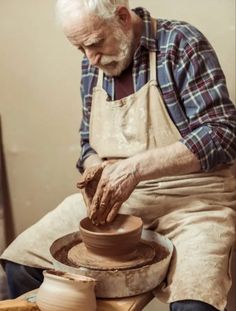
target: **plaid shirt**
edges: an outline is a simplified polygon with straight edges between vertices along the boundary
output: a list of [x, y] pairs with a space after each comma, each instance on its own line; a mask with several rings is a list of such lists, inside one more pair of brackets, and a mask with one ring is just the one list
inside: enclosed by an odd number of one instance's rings
[[[157, 60], [157, 83], [170, 116], [178, 129], [182, 137], [180, 141], [188, 147], [198, 158], [204, 171], [208, 171], [220, 164], [230, 164], [236, 157], [236, 108], [229, 98], [225, 78], [214, 50], [207, 40], [198, 30], [188, 23], [176, 21], [170, 21], [161, 19], [157, 19], [157, 31], [154, 35], [151, 30], [151, 18], [149, 12], [142, 8], [135, 8], [134, 12], [143, 19], [145, 25], [141, 39], [140, 46], [133, 57], [133, 77], [135, 92], [149, 81], [149, 51], [155, 51]], [[89, 144], [89, 124], [93, 87], [97, 84], [98, 68], [89, 65], [88, 59], [84, 57], [82, 64], [81, 92], [83, 104], [83, 115], [80, 129], [81, 139], [81, 156], [76, 166], [83, 173], [83, 162], [91, 153], [96, 153]], [[104, 75], [103, 87], [110, 98], [114, 101], [114, 78]]]

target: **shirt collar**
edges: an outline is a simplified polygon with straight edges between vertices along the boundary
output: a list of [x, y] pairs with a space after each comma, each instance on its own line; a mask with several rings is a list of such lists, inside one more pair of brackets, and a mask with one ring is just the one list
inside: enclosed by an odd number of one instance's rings
[[143, 32], [140, 41], [140, 45], [143, 46], [150, 51], [157, 51], [156, 42], [156, 34], [153, 33], [153, 26], [151, 16], [149, 12], [145, 9], [141, 7], [137, 7], [137, 8], [131, 10], [133, 11], [143, 20], [144, 24]]

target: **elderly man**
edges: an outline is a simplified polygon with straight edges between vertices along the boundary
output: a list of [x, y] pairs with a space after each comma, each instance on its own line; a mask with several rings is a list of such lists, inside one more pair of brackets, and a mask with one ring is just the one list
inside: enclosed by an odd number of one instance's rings
[[[65, 35], [73, 45], [83, 53], [81, 90], [83, 103], [83, 114], [81, 126], [81, 156], [77, 165], [83, 175], [79, 185], [83, 192], [89, 215], [93, 222], [100, 225], [106, 222], [112, 222], [118, 212], [140, 216], [143, 220], [145, 228], [157, 231], [174, 241], [175, 250], [165, 282], [156, 289], [157, 298], [169, 304], [172, 311], [199, 311], [224, 310], [231, 283], [229, 268], [231, 250], [235, 237], [236, 182], [231, 168], [236, 155], [236, 110], [228, 95], [224, 75], [214, 52], [207, 40], [197, 29], [187, 23], [151, 18], [149, 12], [142, 8], [130, 9], [127, 0], [58, 0], [57, 9]], [[84, 202], [80, 193], [67, 198], [64, 202], [17, 238], [5, 251], [2, 256], [8, 277], [10, 291], [14, 296], [38, 286], [42, 280], [42, 269], [53, 266], [48, 248], [58, 236], [77, 230], [80, 219], [86, 215]]]

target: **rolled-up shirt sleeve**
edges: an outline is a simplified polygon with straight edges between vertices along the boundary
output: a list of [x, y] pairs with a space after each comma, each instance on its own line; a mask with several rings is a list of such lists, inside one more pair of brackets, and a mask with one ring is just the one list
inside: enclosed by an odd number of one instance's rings
[[76, 166], [80, 173], [83, 173], [84, 169], [84, 161], [92, 154], [96, 154], [96, 151], [90, 146], [89, 139], [89, 128], [90, 116], [92, 100], [91, 88], [94, 86], [91, 86], [95, 83], [94, 79], [97, 79], [97, 75], [93, 75], [95, 74], [93, 73], [90, 74], [87, 59], [83, 59], [82, 64], [82, 76], [81, 81], [80, 88], [82, 103], [82, 116], [80, 128], [80, 143], [81, 149], [80, 156], [77, 162]]
[[236, 108], [229, 98], [225, 78], [216, 55], [212, 47], [204, 36], [194, 28], [195, 36], [181, 47], [178, 63], [175, 72], [175, 81], [183, 108], [188, 119], [189, 131], [180, 141], [188, 147], [198, 158], [201, 164], [202, 170], [208, 171], [220, 164], [228, 164], [232, 163], [236, 156]]

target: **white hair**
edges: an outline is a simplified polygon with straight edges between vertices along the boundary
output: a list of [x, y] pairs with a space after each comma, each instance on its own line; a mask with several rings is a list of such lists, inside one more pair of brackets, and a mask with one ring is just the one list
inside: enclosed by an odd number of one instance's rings
[[114, 17], [116, 10], [118, 6], [124, 6], [129, 8], [129, 0], [57, 0], [56, 8], [58, 21], [63, 25], [67, 23], [68, 21], [73, 20], [79, 19], [86, 13], [90, 14], [94, 14], [104, 19], [105, 20]]

